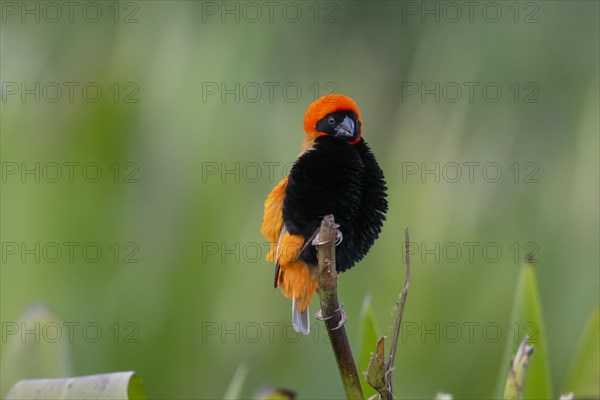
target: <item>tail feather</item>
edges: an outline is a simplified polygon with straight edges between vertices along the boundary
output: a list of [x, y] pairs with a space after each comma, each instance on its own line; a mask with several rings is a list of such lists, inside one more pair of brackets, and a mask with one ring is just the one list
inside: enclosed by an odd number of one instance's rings
[[301, 333], [307, 335], [310, 331], [310, 323], [309, 310], [308, 306], [304, 311], [299, 311], [296, 305], [296, 301], [297, 300], [293, 299], [292, 304], [292, 321], [293, 327], [296, 332]]

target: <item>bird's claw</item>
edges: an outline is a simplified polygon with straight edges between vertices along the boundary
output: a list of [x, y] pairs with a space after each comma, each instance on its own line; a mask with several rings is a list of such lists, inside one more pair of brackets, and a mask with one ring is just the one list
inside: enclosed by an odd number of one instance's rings
[[[314, 236], [314, 237], [311, 242], [312, 246], [317, 246], [325, 244], [329, 242], [328, 240], [321, 240], [319, 236], [319, 231], [317, 231]], [[339, 229], [340, 225], [336, 224], [334, 224], [334, 228], [336, 229], [336, 236], [335, 245], [338, 246], [343, 240], [343, 235], [341, 231]]]
[[[333, 330], [337, 330], [344, 326], [347, 320], [347, 316], [345, 312], [343, 310], [343, 304], [339, 304], [341, 305], [333, 312], [338, 312], [342, 315], [340, 315], [340, 319], [337, 326], [331, 329]], [[323, 310], [319, 310], [315, 315], [316, 320], [325, 321], [330, 319], [334, 317], [333, 316], [325, 317], [323, 316], [322, 311]]]
[[337, 330], [344, 326], [347, 320], [347, 316], [345, 312], [343, 310], [343, 304], [340, 304], [340, 306], [336, 311], [340, 313], [340, 319], [337, 326], [334, 328], [331, 329], [333, 330]]
[[324, 321], [332, 318], [332, 316], [326, 317], [323, 316], [322, 311], [323, 310], [319, 310], [315, 315], [315, 319], [322, 321]]
[[313, 246], [317, 246], [325, 244], [329, 242], [328, 240], [321, 240], [318, 233], [317, 233], [314, 238], [311, 242], [311, 243]]
[[341, 231], [339, 230], [337, 230], [336, 233], [336, 237], [335, 246], [337, 246], [342, 243], [343, 239], [343, 235]]

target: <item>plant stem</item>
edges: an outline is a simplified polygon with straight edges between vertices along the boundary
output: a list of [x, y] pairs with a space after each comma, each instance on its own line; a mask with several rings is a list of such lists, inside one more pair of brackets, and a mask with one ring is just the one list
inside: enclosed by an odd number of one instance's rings
[[529, 364], [534, 350], [533, 346], [527, 345], [528, 337], [526, 334], [524, 338], [519, 346], [515, 356], [511, 359], [510, 366], [505, 388], [504, 397], [505, 400], [519, 400], [523, 398], [524, 386]]
[[394, 329], [389, 354], [386, 370], [387, 377], [389, 398], [393, 399], [392, 375], [391, 375], [394, 365], [402, 319], [410, 282], [410, 274], [409, 235], [408, 227], [404, 230], [405, 238], [405, 255], [406, 271], [404, 287], [400, 295], [399, 299], [396, 303], [398, 312], [395, 321]]
[[319, 270], [318, 274], [319, 294], [322, 314], [334, 353], [340, 374], [346, 398], [364, 400], [359, 379], [344, 325], [338, 328], [342, 315], [337, 295], [337, 277], [335, 251], [335, 245], [337, 230], [333, 216], [328, 214], [322, 221], [318, 237], [322, 244], [318, 245], [318, 256]]

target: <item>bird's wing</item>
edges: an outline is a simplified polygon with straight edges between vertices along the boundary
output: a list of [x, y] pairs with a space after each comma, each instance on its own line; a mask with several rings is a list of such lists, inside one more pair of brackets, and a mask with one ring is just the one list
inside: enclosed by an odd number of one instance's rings
[[[268, 241], [273, 244], [277, 244], [283, 228], [283, 224], [282, 209], [288, 181], [288, 177], [286, 176], [275, 186], [267, 198], [264, 205], [264, 210], [263, 223], [261, 228], [261, 232]], [[275, 255], [269, 257], [269, 261], [273, 261]]]
[[287, 175], [275, 186], [265, 201], [264, 208], [263, 223], [261, 229], [262, 234], [270, 243], [270, 250], [267, 256], [267, 260], [271, 262], [275, 261], [276, 263], [274, 282], [274, 286], [278, 287], [278, 279], [280, 267], [278, 251], [280, 242], [285, 232], [282, 213], [284, 199], [288, 181]]

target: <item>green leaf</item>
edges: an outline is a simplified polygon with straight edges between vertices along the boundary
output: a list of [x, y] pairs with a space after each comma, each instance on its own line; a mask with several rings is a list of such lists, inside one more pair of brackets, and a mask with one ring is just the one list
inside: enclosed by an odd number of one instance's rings
[[42, 398], [49, 399], [77, 399], [81, 400], [88, 399], [130, 399], [143, 400], [147, 398], [143, 389], [140, 378], [132, 371], [69, 378], [24, 380], [18, 382], [9, 392], [6, 398], [8, 400], [17, 399], [21, 400]]
[[63, 322], [45, 304], [36, 304], [27, 309], [17, 321], [2, 321], [2, 339], [7, 344], [1, 360], [0, 394], [5, 394], [18, 380], [36, 378], [51, 378], [68, 376], [73, 374], [69, 349]]
[[516, 289], [510, 325], [517, 334], [508, 336], [496, 390], [495, 398], [502, 398], [508, 374], [512, 354], [518, 343], [525, 335], [529, 336], [528, 343], [534, 346], [535, 356], [529, 366], [523, 394], [523, 399], [544, 399], [553, 398], [552, 391], [551, 377], [548, 363], [546, 331], [544, 326], [540, 299], [535, 268], [533, 263], [527, 262], [521, 268]]
[[574, 392], [576, 398], [600, 398], [600, 306], [597, 306], [590, 315], [579, 343], [578, 350], [571, 366], [569, 375], [568, 382], [563, 393]]
[[223, 398], [229, 400], [235, 400], [239, 399], [244, 383], [248, 373], [249, 369], [246, 363], [241, 363], [236, 370], [232, 379]]
[[[359, 323], [359, 329], [358, 360], [358, 367], [359, 371], [367, 371], [368, 366], [371, 359], [371, 355], [374, 350], [379, 337], [377, 325], [372, 307], [370, 303], [370, 296], [366, 296], [362, 305]], [[368, 398], [377, 393], [373, 388], [368, 385], [362, 385], [364, 397]]]

